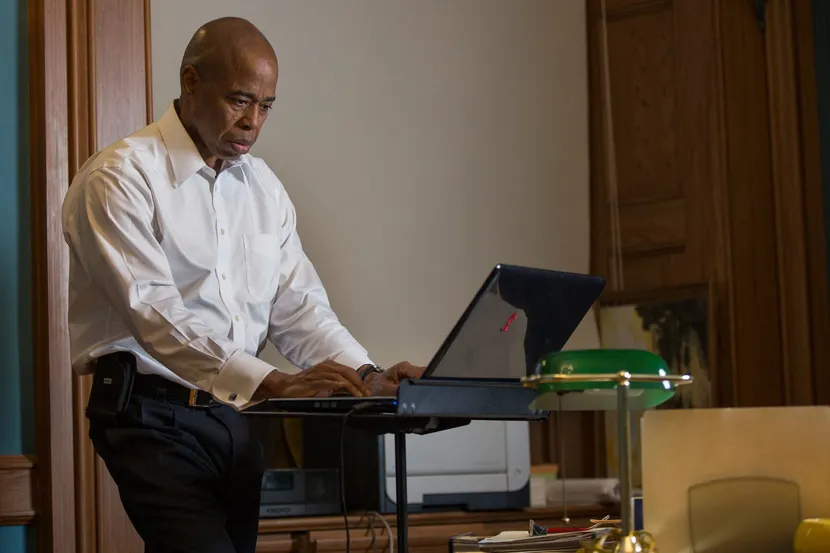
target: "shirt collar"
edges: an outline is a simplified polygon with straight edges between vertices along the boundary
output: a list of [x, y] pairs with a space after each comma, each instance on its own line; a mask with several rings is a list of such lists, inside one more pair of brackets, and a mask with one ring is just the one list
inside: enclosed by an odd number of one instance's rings
[[175, 104], [171, 104], [157, 124], [166, 148], [171, 165], [176, 186], [180, 185], [207, 165], [183, 125], [175, 109]]
[[[175, 102], [171, 104], [157, 124], [166, 148], [171, 165], [176, 186], [182, 184], [195, 174], [204, 169], [213, 170], [208, 167], [192, 139], [183, 125], [175, 108]], [[232, 161], [225, 161], [222, 168], [223, 171], [242, 163], [242, 158]]]

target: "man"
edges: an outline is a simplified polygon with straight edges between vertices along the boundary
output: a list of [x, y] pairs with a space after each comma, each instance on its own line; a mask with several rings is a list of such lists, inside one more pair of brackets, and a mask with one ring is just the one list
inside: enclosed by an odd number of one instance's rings
[[[91, 440], [117, 483], [124, 507], [149, 552], [252, 553], [256, 544], [260, 485], [263, 469], [262, 452], [239, 411], [257, 401], [273, 397], [309, 397], [344, 392], [359, 396], [393, 393], [400, 379], [420, 376], [422, 369], [403, 362], [385, 371], [378, 369], [333, 313], [323, 287], [297, 236], [295, 211], [281, 183], [262, 160], [249, 155], [274, 101], [278, 72], [275, 50], [254, 25], [236, 17], [209, 22], [196, 32], [186, 50], [180, 70], [181, 95], [159, 121], [103, 150], [83, 166], [70, 188], [63, 209], [64, 232], [71, 254], [69, 317], [74, 370], [96, 375], [88, 407]], [[295, 375], [287, 375], [255, 357], [269, 338], [286, 358], [304, 370]], [[137, 370], [128, 402], [120, 399], [132, 369]]]

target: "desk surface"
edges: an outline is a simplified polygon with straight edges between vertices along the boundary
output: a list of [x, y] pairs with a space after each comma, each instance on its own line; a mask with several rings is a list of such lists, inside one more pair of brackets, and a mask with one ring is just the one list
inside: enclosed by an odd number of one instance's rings
[[[468, 511], [450, 511], [419, 513], [414, 513], [409, 516], [409, 526], [417, 526], [456, 525], [507, 522], [526, 522], [530, 519], [541, 521], [559, 519], [564, 515], [561, 507], [550, 507], [548, 508], [532, 508], [517, 510], [466, 512]], [[259, 534], [289, 533], [344, 529], [344, 521], [342, 516], [333, 516], [272, 518], [259, 520]], [[619, 506], [606, 507], [598, 505], [569, 507], [568, 514], [571, 519], [588, 518], [600, 518], [606, 515], [619, 515]], [[365, 517], [358, 514], [353, 514], [348, 517], [350, 527], [359, 527]], [[383, 516], [391, 526], [395, 525], [395, 513]]]

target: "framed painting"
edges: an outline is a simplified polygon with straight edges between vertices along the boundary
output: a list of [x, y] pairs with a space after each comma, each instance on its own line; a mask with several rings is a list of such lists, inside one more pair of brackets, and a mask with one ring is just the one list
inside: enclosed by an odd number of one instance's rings
[[[679, 388], [675, 396], [657, 409], [692, 408], [707, 408], [713, 405], [712, 375], [713, 371], [714, 305], [711, 287], [706, 285], [657, 290], [639, 293], [616, 293], [605, 296], [600, 300], [598, 319], [601, 349], [640, 349], [649, 351], [662, 357], [673, 374], [692, 374], [694, 383]], [[606, 457], [609, 476], [615, 477], [617, 473], [616, 412], [607, 412], [605, 418]], [[632, 475], [634, 486], [641, 484], [639, 424], [642, 412], [631, 413]]]

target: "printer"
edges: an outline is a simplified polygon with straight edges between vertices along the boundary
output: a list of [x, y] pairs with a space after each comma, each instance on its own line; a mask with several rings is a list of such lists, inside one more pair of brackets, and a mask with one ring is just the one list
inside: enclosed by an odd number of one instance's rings
[[[407, 438], [407, 496], [412, 510], [434, 507], [450, 507], [472, 510], [519, 509], [530, 506], [530, 453], [528, 423], [523, 421], [473, 421], [470, 425], [438, 433], [421, 436], [411, 434]], [[393, 512], [396, 504], [394, 452], [394, 436], [386, 435], [383, 440], [383, 484], [382, 511]]]
[[[408, 507], [411, 512], [458, 509], [467, 510], [496, 510], [528, 508], [530, 501], [530, 451], [528, 423], [523, 421], [473, 421], [469, 425], [434, 434], [407, 436], [407, 487]], [[345, 437], [344, 478], [348, 509], [362, 509], [392, 514], [396, 508], [394, 437], [390, 435], [379, 436], [358, 428], [347, 428]], [[320, 418], [303, 420], [304, 469], [339, 468], [341, 422], [337, 419]]]

